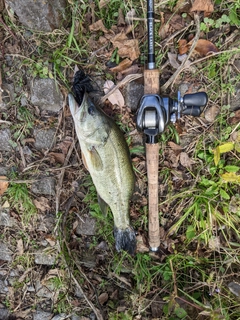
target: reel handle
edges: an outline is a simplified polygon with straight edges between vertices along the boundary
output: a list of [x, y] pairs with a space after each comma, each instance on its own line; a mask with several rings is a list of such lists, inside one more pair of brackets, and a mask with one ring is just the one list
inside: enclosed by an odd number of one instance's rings
[[208, 101], [208, 97], [206, 93], [204, 92], [196, 92], [198, 93], [189, 94], [185, 94], [182, 99], [183, 105], [187, 107], [193, 107], [206, 106], [206, 105]]

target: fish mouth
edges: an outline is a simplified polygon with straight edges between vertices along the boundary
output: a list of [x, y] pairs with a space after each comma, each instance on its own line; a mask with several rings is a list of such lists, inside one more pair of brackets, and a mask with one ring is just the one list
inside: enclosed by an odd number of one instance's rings
[[85, 94], [84, 95], [80, 106], [74, 97], [70, 92], [68, 95], [68, 98], [70, 111], [74, 119], [75, 120], [76, 120], [83, 123], [86, 119], [87, 113], [84, 108], [83, 110], [84, 103], [86, 99]]
[[76, 101], [74, 97], [70, 92], [68, 95], [69, 106], [71, 113], [73, 116], [76, 115], [77, 111], [79, 110], [79, 106]]

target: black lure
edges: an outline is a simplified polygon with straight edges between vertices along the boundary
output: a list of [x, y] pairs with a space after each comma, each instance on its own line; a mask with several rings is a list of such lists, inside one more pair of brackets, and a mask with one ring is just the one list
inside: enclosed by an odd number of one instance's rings
[[92, 88], [91, 80], [89, 76], [85, 74], [83, 70], [78, 70], [80, 71], [77, 71], [74, 77], [72, 89], [74, 97], [78, 104], [80, 106], [83, 100], [83, 95], [84, 97], [85, 92], [89, 92], [93, 91], [93, 86]]

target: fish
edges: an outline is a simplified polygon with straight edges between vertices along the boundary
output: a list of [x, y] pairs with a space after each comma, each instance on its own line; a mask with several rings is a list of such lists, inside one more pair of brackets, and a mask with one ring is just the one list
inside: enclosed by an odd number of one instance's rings
[[90, 174], [97, 191], [99, 204], [102, 212], [106, 213], [109, 206], [114, 217], [114, 229], [115, 247], [118, 252], [122, 250], [127, 252], [132, 255], [136, 252], [136, 234], [130, 223], [130, 200], [134, 191], [135, 177], [128, 147], [123, 134], [113, 119], [106, 115], [90, 97], [89, 92], [91, 89], [90, 80], [81, 69], [75, 75], [73, 83], [72, 93], [68, 93], [69, 108], [74, 121], [75, 129], [80, 145], [83, 161]]

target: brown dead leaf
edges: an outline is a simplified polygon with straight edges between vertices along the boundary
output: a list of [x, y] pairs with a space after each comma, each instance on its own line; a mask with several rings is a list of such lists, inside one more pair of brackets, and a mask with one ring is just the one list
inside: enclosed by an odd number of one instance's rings
[[65, 155], [62, 153], [58, 153], [50, 152], [49, 154], [52, 159], [50, 160], [54, 163], [55, 162], [57, 163], [64, 164], [65, 159]]
[[118, 55], [123, 58], [126, 57], [128, 57], [133, 61], [139, 58], [140, 52], [139, 48], [138, 41], [137, 39], [132, 39], [130, 40], [125, 40], [122, 45], [123, 46], [118, 47]]
[[143, 236], [139, 234], [139, 235], [136, 236], [137, 243], [137, 247], [136, 251], [139, 252], [143, 253], [145, 252], [149, 252], [149, 248], [148, 247], [144, 242]]
[[0, 195], [1, 195], [7, 190], [9, 183], [7, 180], [7, 177], [5, 176], [0, 176]]
[[132, 24], [133, 20], [133, 19], [136, 15], [136, 13], [135, 9], [132, 9], [126, 13], [125, 20], [127, 24]]
[[180, 66], [179, 62], [177, 60], [177, 54], [176, 54], [169, 52], [168, 53], [168, 57], [170, 64], [174, 69], [178, 69]]
[[50, 210], [49, 201], [48, 199], [42, 196], [37, 198], [39, 199], [38, 200], [36, 199], [33, 200], [33, 202], [37, 209], [41, 210], [40, 211], [44, 212], [48, 210]]
[[183, 29], [185, 27], [185, 23], [183, 17], [177, 14], [172, 15], [172, 13], [169, 21], [169, 22], [171, 26], [172, 26], [175, 31]]
[[96, 22], [89, 26], [89, 30], [92, 32], [101, 31], [105, 33], [109, 33], [109, 31], [104, 25], [102, 19], [101, 19], [97, 21]]
[[178, 43], [179, 47], [179, 53], [180, 55], [184, 54], [188, 51], [187, 40], [183, 39], [181, 39], [181, 41], [180, 39]]
[[107, 302], [108, 298], [108, 294], [109, 293], [105, 292], [101, 294], [100, 294], [98, 298], [98, 302], [102, 305], [106, 302]]
[[56, 241], [55, 237], [51, 236], [52, 235], [47, 235], [45, 238], [48, 243], [49, 243], [51, 247], [55, 246], [56, 242]]
[[158, 32], [159, 37], [163, 40], [169, 35], [172, 34], [173, 30], [171, 26], [169, 25], [171, 24], [167, 24], [163, 23], [165, 24], [161, 24], [161, 26]]
[[180, 161], [181, 165], [187, 168], [191, 168], [192, 164], [193, 164], [196, 162], [194, 161], [193, 160], [189, 158], [188, 154], [185, 152], [181, 152], [180, 155]]
[[67, 135], [63, 141], [59, 143], [57, 147], [61, 150], [64, 155], [66, 155], [68, 152], [69, 148], [71, 145], [73, 141], [72, 137], [68, 136]]
[[[123, 107], [125, 104], [125, 102], [122, 94], [119, 89], [116, 89], [108, 98], [108, 99], [113, 105], [117, 105], [121, 107]], [[115, 85], [114, 84], [111, 80], [107, 80], [104, 84], [104, 91], [106, 95], [110, 90], [114, 88]]]
[[182, 149], [183, 148], [179, 145], [171, 141], [169, 141], [168, 144], [172, 150], [173, 150], [176, 155], [179, 155], [181, 153]]
[[174, 8], [174, 12], [183, 13], [189, 12], [190, 7], [191, 9], [191, 5], [190, 1], [182, 0], [178, 0]]
[[110, 3], [111, 0], [100, 0], [99, 5], [100, 9], [106, 6]]
[[[201, 57], [204, 57], [214, 52], [218, 52], [219, 51], [218, 49], [211, 41], [203, 39], [199, 39], [197, 42], [195, 49], [195, 51], [197, 51]], [[190, 48], [192, 44], [192, 42], [191, 40], [188, 44], [189, 49]]]
[[123, 11], [120, 7], [118, 10], [118, 19], [117, 26], [124, 26], [125, 25], [125, 21]]
[[118, 64], [117, 66], [110, 69], [113, 72], [121, 72], [126, 69], [130, 67], [132, 63], [132, 61], [127, 58], [125, 59]]
[[214, 8], [213, 4], [211, 0], [195, 0], [193, 4], [191, 10], [190, 8], [190, 12], [203, 11], [205, 17], [209, 16], [214, 10]]
[[161, 11], [161, 26], [158, 32], [159, 35], [162, 40], [171, 35], [175, 31], [183, 29], [185, 25], [184, 20], [180, 15], [176, 14], [173, 15], [168, 13], [162, 13]]
[[18, 255], [23, 255], [24, 252], [23, 241], [24, 240], [21, 239], [17, 240], [17, 249]]
[[166, 152], [166, 158], [167, 158], [169, 162], [169, 167], [170, 165], [173, 169], [174, 168], [178, 167], [179, 163], [179, 155], [177, 155], [174, 153], [176, 152], [171, 149], [167, 149]]
[[240, 123], [240, 110], [237, 110], [234, 114], [234, 116], [229, 118], [228, 122], [230, 123], [228, 124], [234, 125]]
[[3, 91], [1, 87], [2, 85], [2, 78], [1, 69], [0, 71], [0, 106], [1, 108], [2, 100], [2, 93]]
[[122, 58], [128, 58], [133, 61], [134, 60], [135, 60], [139, 57], [140, 53], [138, 42], [138, 40], [136, 39], [128, 39], [126, 34], [122, 32], [118, 34], [109, 40], [112, 42], [114, 49], [117, 48], [118, 48], [118, 55]]

